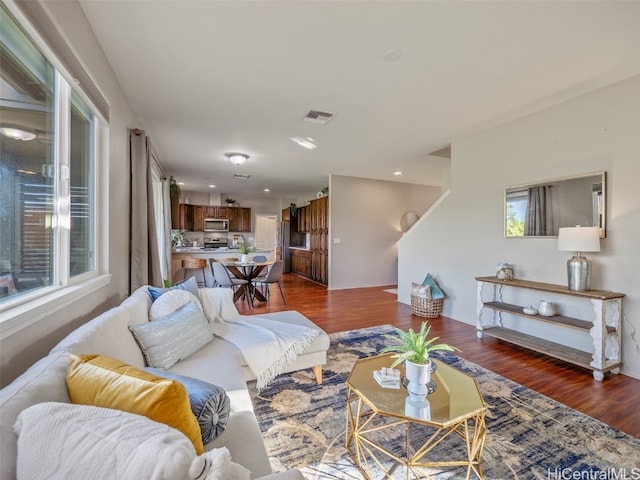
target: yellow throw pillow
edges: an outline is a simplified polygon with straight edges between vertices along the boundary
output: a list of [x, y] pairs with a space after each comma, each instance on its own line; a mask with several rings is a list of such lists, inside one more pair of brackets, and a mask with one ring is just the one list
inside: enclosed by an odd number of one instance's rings
[[198, 455], [204, 452], [199, 424], [191, 409], [188, 393], [180, 382], [154, 375], [109, 357], [94, 354], [78, 356], [71, 354], [66, 379], [70, 397], [72, 403], [115, 409], [145, 416], [157, 422], [165, 424], [182, 432], [191, 440]]

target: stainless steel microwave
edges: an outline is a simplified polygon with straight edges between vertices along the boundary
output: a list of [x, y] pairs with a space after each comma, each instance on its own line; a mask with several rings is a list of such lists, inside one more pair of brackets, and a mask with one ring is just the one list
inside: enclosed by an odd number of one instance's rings
[[229, 232], [229, 221], [225, 219], [221, 219], [205, 218], [204, 221], [204, 232]]

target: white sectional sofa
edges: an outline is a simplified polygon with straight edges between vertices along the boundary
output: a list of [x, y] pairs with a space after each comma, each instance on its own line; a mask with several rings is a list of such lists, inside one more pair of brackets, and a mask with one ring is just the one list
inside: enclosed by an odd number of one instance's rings
[[[0, 464], [1, 480], [15, 478], [18, 436], [14, 431], [14, 425], [20, 413], [32, 405], [43, 402], [70, 402], [66, 379], [70, 355], [98, 354], [114, 358], [138, 368], [145, 367], [145, 357], [128, 326], [148, 321], [152, 301], [146, 287], [141, 287], [118, 306], [104, 313], [72, 332], [50, 351], [48, 356], [42, 359], [0, 392], [0, 449], [2, 457]], [[212, 341], [166, 371], [199, 379], [224, 388], [230, 400], [230, 412], [225, 431], [203, 447], [205, 451], [225, 447], [230, 451], [232, 460], [250, 470], [252, 479], [287, 480], [303, 479], [297, 470], [273, 474], [251, 402], [247, 382], [255, 378], [245, 362], [242, 354], [234, 345], [216, 336]], [[308, 348], [286, 367], [286, 372], [313, 368], [317, 378], [321, 381], [321, 366], [325, 364], [329, 340], [328, 335], [295, 310], [259, 315], [267, 318], [318, 329], [318, 334]], [[252, 316], [241, 316], [243, 320], [251, 321]]]

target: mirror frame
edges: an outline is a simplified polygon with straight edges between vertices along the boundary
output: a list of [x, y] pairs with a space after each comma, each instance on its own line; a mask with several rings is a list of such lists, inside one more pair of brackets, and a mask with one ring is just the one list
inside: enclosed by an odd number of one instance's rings
[[[589, 225], [592, 226], [598, 226], [600, 231], [600, 238], [606, 238], [606, 218], [607, 202], [606, 171], [599, 171], [590, 173], [567, 177], [553, 179], [545, 181], [538, 181], [534, 183], [515, 185], [505, 187], [503, 203], [504, 207], [503, 218], [504, 223], [503, 228], [503, 234], [505, 238], [557, 238], [558, 234], [552, 235], [507, 235], [508, 219], [508, 195], [514, 191], [525, 190], [532, 187], [541, 186], [552, 184], [556, 184], [573, 180], [578, 180], [590, 177], [600, 177], [602, 186], [601, 202], [598, 209], [601, 216], [601, 225]], [[565, 227], [570, 225], [561, 225]]]

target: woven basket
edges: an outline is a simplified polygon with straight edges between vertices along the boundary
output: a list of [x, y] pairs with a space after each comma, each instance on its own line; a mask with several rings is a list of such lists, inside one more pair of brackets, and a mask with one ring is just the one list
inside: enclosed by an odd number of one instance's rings
[[443, 299], [437, 299], [435, 300], [411, 295], [411, 301], [412, 313], [415, 315], [428, 318], [435, 318], [441, 316], [443, 305]]

